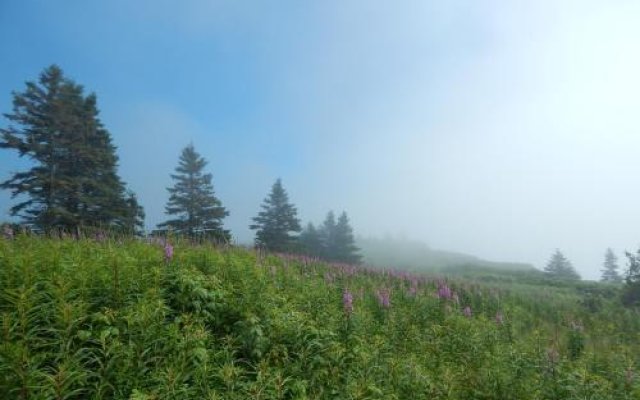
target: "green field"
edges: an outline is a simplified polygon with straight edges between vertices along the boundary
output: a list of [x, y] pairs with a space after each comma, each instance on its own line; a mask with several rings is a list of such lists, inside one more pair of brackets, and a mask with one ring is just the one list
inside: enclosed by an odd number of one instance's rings
[[302, 257], [267, 255], [235, 247], [218, 248], [175, 241], [173, 258], [167, 261], [161, 244], [128, 239], [103, 241], [18, 237], [14, 240], [0, 240], [0, 399], [483, 399], [640, 399], [640, 313], [619, 305], [618, 287], [595, 283], [549, 281], [530, 273], [474, 272], [468, 267], [450, 275], [429, 275], [323, 263]]

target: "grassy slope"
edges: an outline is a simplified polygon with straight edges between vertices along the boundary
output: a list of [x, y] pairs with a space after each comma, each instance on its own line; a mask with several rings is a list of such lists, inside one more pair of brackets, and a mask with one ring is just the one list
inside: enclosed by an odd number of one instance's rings
[[[640, 399], [638, 378], [640, 319], [638, 313], [617, 306], [615, 288], [594, 284], [542, 286], [538, 280], [500, 278], [490, 280], [464, 276], [441, 278], [317, 263], [312, 260], [260, 255], [240, 249], [217, 249], [176, 244], [174, 260], [165, 263], [161, 246], [137, 242], [62, 241], [26, 238], [0, 242], [0, 398], [236, 399], [255, 398], [321, 398], [530, 399], [547, 398]], [[457, 301], [438, 299], [436, 291], [445, 284], [456, 292]], [[353, 295], [353, 314], [344, 311], [342, 300], [345, 289]], [[379, 303], [378, 292], [389, 290], [391, 305], [388, 309]], [[462, 313], [468, 305], [473, 313], [469, 318]], [[498, 313], [505, 317], [502, 323], [495, 321]]]
[[508, 262], [494, 262], [481, 259], [471, 255], [455, 252], [432, 249], [424, 243], [412, 240], [388, 238], [383, 239], [375, 238], [361, 238], [357, 242], [362, 251], [366, 263], [374, 266], [385, 267], [391, 266], [402, 269], [428, 271], [445, 271], [451, 269], [459, 270], [465, 268], [504, 271], [537, 271], [532, 265], [524, 263]]

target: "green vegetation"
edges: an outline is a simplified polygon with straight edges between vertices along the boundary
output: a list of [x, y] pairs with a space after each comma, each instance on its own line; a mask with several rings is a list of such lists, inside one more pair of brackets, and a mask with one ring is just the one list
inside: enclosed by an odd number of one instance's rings
[[555, 286], [540, 286], [537, 281], [509, 276], [489, 282], [459, 274], [449, 277], [376, 270], [342, 264], [327, 264], [303, 257], [267, 255], [232, 247], [195, 246], [179, 240], [170, 244], [123, 239], [97, 241], [8, 236], [0, 242], [0, 398], [9, 399], [525, 399], [640, 399], [640, 315], [636, 309], [621, 307], [617, 285], [558, 280]]

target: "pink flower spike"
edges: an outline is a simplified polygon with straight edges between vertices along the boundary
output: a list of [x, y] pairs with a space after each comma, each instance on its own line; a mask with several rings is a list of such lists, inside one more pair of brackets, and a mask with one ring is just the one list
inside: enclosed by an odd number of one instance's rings
[[169, 243], [167, 242], [164, 247], [165, 262], [166, 261], [168, 262], [172, 260], [174, 251], [173, 246]]

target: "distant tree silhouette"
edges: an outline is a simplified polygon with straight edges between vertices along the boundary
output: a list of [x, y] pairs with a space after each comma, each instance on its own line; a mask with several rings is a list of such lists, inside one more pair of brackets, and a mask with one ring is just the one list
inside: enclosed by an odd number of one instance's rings
[[309, 222], [299, 235], [298, 241], [299, 247], [299, 251], [304, 254], [315, 257], [321, 257], [323, 252], [323, 246], [321, 234], [317, 228], [312, 224], [314, 223]]
[[346, 212], [341, 213], [336, 223], [335, 215], [333, 211], [329, 211], [319, 231], [319, 243], [321, 247], [318, 252], [321, 257], [329, 261], [351, 263], [358, 264], [361, 260], [361, 256], [358, 254], [359, 250], [355, 244], [355, 240], [351, 226]]
[[353, 230], [351, 226], [346, 212], [342, 212], [338, 219], [333, 236], [334, 236], [334, 247], [332, 256], [333, 260], [343, 262], [355, 264], [359, 263], [361, 261], [361, 257], [358, 253], [359, 249], [355, 244], [355, 239], [353, 234]]
[[604, 282], [619, 283], [623, 280], [618, 271], [617, 257], [615, 255], [612, 249], [608, 248], [605, 254], [605, 260], [603, 265], [601, 281]]
[[296, 233], [301, 231], [300, 222], [297, 216], [297, 211], [295, 206], [289, 202], [288, 196], [279, 178], [273, 185], [270, 193], [261, 206], [262, 210], [253, 218], [254, 224], [250, 225], [250, 229], [256, 230], [256, 235], [255, 242], [257, 246], [265, 248], [271, 251], [280, 252], [294, 251], [296, 242]]
[[337, 225], [334, 212], [333, 211], [329, 211], [326, 216], [324, 221], [319, 230], [320, 237], [322, 246], [321, 249], [320, 254], [323, 259], [330, 261], [334, 261], [334, 256], [337, 250], [336, 235], [336, 227]]
[[628, 268], [626, 272], [625, 285], [623, 290], [622, 301], [626, 306], [640, 306], [640, 248], [635, 255], [626, 251], [626, 254], [628, 261]]
[[228, 230], [223, 229], [223, 219], [230, 214], [222, 205], [220, 200], [215, 196], [211, 173], [202, 173], [207, 161], [196, 152], [192, 143], [182, 150], [176, 172], [170, 176], [175, 182], [174, 186], [167, 189], [170, 195], [165, 211], [167, 215], [176, 217], [159, 224], [158, 228], [168, 228], [179, 234], [187, 235], [193, 237], [204, 237], [226, 242], [231, 238]]
[[575, 280], [579, 280], [580, 276], [575, 270], [570, 262], [557, 248], [544, 270], [549, 276], [560, 279]]

